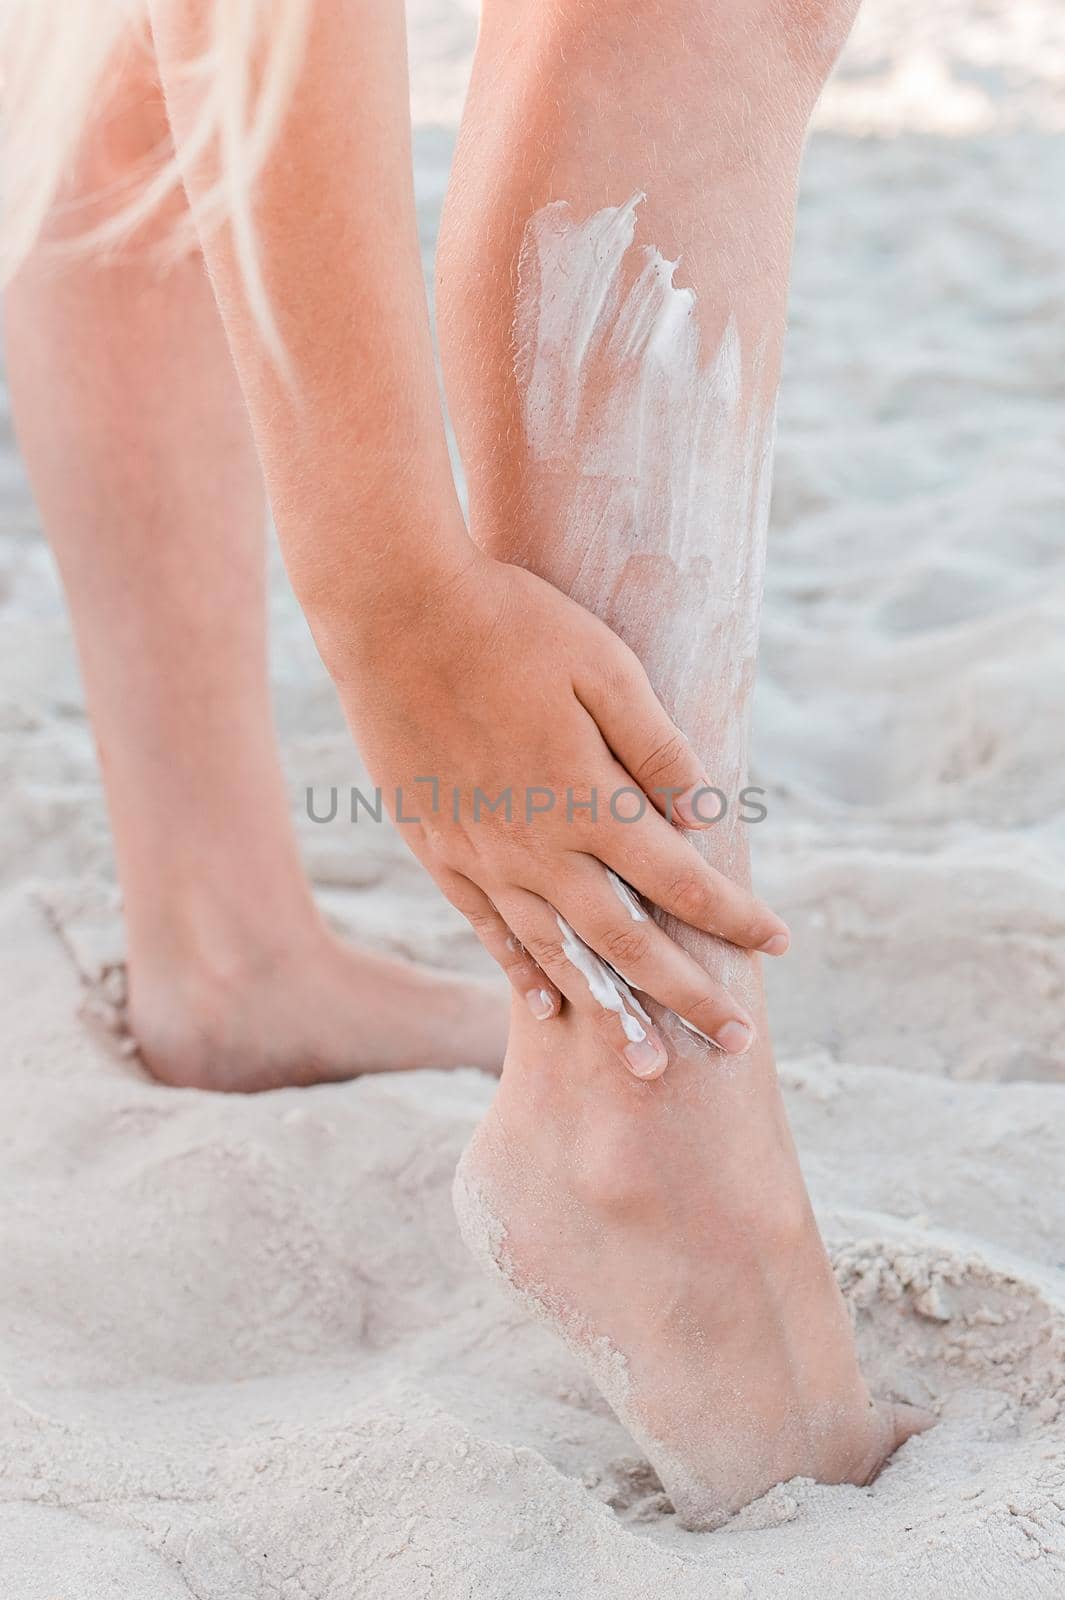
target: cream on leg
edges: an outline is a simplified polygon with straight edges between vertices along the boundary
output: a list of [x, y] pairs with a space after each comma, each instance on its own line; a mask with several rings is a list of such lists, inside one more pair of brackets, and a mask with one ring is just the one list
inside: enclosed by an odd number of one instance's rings
[[[441, 244], [438, 299], [448, 394], [469, 476], [473, 531], [495, 552], [531, 567], [601, 615], [634, 649], [728, 805], [721, 823], [692, 840], [732, 877], [747, 878], [743, 790], [796, 172], [807, 116], [847, 21], [847, 7], [771, 4], [731, 8], [575, 3], [487, 7]], [[624, 1083], [588, 1025], [571, 1015], [541, 1038], [516, 1011], [501, 1089], [461, 1166], [455, 1195], [467, 1235], [582, 1355], [692, 1526], [711, 1526], [773, 1483], [797, 1474], [865, 1482], [916, 1422], [871, 1398], [859, 1372], [849, 1322], [816, 1230], [785, 1118], [766, 1029], [758, 959], [673, 923], [672, 933], [746, 1001], [760, 1028], [752, 1052], [734, 1062], [661, 1015], [674, 1059], [655, 1084]]]

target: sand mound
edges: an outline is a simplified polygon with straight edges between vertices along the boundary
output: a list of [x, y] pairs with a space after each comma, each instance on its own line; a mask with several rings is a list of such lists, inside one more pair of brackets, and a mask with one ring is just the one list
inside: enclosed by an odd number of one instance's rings
[[[6, 936], [21, 950], [24, 1032], [4, 1071], [9, 1108], [25, 1108], [3, 1177], [5, 1384], [0, 1403], [9, 1537], [0, 1560], [5, 1595], [45, 1600], [77, 1579], [77, 1595], [291, 1596], [590, 1593], [716, 1595], [971, 1594], [994, 1559], [1020, 1596], [1059, 1593], [1065, 1461], [1065, 1310], [1052, 1277], [1054, 1237], [1027, 1226], [1021, 1202], [1009, 1217], [1018, 1237], [990, 1246], [1006, 1198], [1021, 1201], [1032, 1146], [1040, 1143], [1060, 1171], [1061, 1132], [1046, 1125], [1047, 1087], [957, 1086], [888, 1069], [855, 1070], [813, 1059], [789, 1070], [789, 1091], [823, 1219], [868, 1367], [881, 1392], [936, 1408], [941, 1426], [907, 1446], [873, 1489], [782, 1485], [713, 1537], [679, 1531], [658, 1483], [569, 1354], [466, 1260], [448, 1199], [454, 1161], [492, 1091], [480, 1073], [429, 1074], [236, 1100], [162, 1090], [86, 1038], [75, 1017], [80, 985], [38, 903], [10, 904]], [[936, 1157], [887, 1128], [882, 1151], [858, 1139], [869, 1109], [893, 1100], [902, 1126], [918, 1120], [945, 1130]], [[971, 1203], [992, 1164], [1000, 1188], [979, 1209]], [[952, 1121], [950, 1098], [977, 1097]]]

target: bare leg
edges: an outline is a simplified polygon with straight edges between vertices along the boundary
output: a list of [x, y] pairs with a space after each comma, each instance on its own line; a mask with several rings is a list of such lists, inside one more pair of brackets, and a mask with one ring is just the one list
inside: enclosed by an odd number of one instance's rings
[[[722, 869], [747, 877], [745, 825], [739, 818], [767, 506], [768, 472], [798, 161], [809, 111], [850, 19], [851, 4], [757, 0], [749, 6], [502, 0], [487, 5], [439, 257], [439, 304], [448, 392], [470, 478], [473, 532], [497, 554], [530, 566], [600, 613], [640, 654], [663, 701], [692, 740], [730, 807], [719, 827], [695, 837]], [[773, 1483], [797, 1474], [863, 1482], [917, 1421], [872, 1401], [857, 1366], [850, 1326], [815, 1225], [784, 1114], [766, 1030], [758, 960], [685, 929], [678, 936], [750, 1003], [761, 1035], [749, 1057], [731, 1063], [663, 1018], [675, 1058], [659, 1083], [624, 1081], [588, 1026], [572, 1015], [538, 1035], [516, 1009], [501, 1089], [460, 1170], [456, 1200], [467, 1232], [586, 1357], [608, 1397], [646, 1449], [687, 1522], [708, 1527]]]
[[[329, 931], [314, 906], [291, 827], [268, 700], [264, 591], [265, 496], [242, 399], [200, 255], [169, 268], [133, 244], [119, 258], [83, 260], [61, 272], [40, 257], [29, 263], [5, 299], [8, 365], [22, 448], [68, 593], [108, 797], [128, 928], [131, 1020], [147, 1063], [171, 1082], [244, 1090], [416, 1065], [497, 1064], [502, 1050], [502, 1000], [496, 987], [435, 975], [372, 952], [352, 950]], [[89, 137], [70, 199], [126, 174], [169, 137], [150, 62], [142, 58], [115, 87], [113, 104]]]

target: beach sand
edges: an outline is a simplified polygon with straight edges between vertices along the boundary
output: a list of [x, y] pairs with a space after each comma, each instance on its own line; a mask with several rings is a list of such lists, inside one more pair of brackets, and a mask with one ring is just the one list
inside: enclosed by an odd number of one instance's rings
[[[870, 0], [822, 108], [805, 167], [783, 394], [753, 779], [767, 789], [768, 819], [754, 829], [759, 887], [793, 925], [794, 953], [772, 968], [772, 1005], [790, 1111], [820, 1217], [878, 1390], [935, 1409], [941, 1425], [909, 1443], [871, 1488], [783, 1484], [712, 1536], [681, 1531], [651, 1471], [570, 1356], [467, 1262], [448, 1194], [456, 1157], [494, 1090], [482, 1073], [420, 1073], [242, 1099], [158, 1088], [118, 1049], [111, 1027], [122, 1000], [122, 937], [105, 816], [62, 602], [5, 421], [0, 446], [0, 951], [0, 1484], [0, 1593], [4, 1600], [547, 1600], [775, 1600], [1065, 1596], [1065, 1197], [1065, 557], [1063, 488], [1065, 18], [1051, 0]], [[359, 771], [299, 613], [274, 565], [274, 676], [294, 813], [323, 904], [352, 933], [450, 967], [484, 967], [472, 938], [386, 828], [314, 825], [303, 813], [305, 787], [357, 781]], [[416, 147], [423, 240], [428, 261], [475, 27], [472, 4], [419, 0], [414, 9]]]

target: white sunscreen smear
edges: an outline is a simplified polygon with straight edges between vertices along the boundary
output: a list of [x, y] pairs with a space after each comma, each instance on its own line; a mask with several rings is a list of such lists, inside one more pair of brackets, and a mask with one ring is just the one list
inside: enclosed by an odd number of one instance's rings
[[[723, 315], [717, 335], [700, 323], [695, 292], [674, 281], [680, 264], [635, 239], [642, 193], [582, 218], [565, 200], [542, 207], [527, 223], [519, 263], [515, 327], [515, 376], [521, 396], [531, 510], [561, 530], [548, 576], [607, 622], [637, 652], [666, 710], [689, 735], [713, 783], [728, 798], [728, 815], [692, 843], [731, 874], [742, 855], [738, 797], [747, 772], [747, 710], [753, 681], [771, 479], [774, 377], [765, 344], [756, 328], [744, 333], [734, 316]], [[753, 983], [751, 965], [741, 953], [666, 918], [662, 926], [741, 998]], [[625, 884], [611, 877], [620, 899]]]
[[607, 867], [607, 875], [615, 894], [627, 911], [631, 919], [636, 922], [641, 922], [649, 920], [647, 913], [629, 886], [615, 873]]
[[556, 913], [556, 920], [562, 936], [563, 953], [584, 978], [594, 999], [605, 1009], [617, 1013], [626, 1037], [631, 1042], [642, 1042], [647, 1036], [645, 1024], [650, 1025], [650, 1018], [625, 982], [606, 965], [579, 937], [565, 919]]

